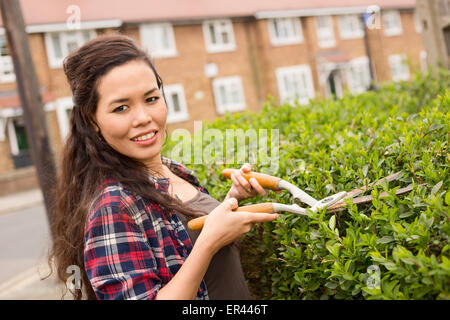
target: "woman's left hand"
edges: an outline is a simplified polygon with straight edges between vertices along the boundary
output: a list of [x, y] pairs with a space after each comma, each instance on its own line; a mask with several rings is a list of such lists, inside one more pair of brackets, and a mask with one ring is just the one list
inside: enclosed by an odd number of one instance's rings
[[245, 163], [238, 172], [231, 175], [232, 185], [225, 199], [225, 200], [231, 198], [235, 198], [239, 201], [245, 199], [253, 197], [259, 194], [265, 197], [266, 193], [264, 188], [260, 185], [256, 179], [252, 178], [248, 181], [243, 177], [241, 173], [247, 173], [251, 172], [252, 168], [249, 163]]

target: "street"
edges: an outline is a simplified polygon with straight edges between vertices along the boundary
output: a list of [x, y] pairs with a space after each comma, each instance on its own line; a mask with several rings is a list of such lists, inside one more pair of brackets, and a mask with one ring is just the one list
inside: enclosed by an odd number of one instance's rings
[[47, 280], [39, 280], [48, 274], [47, 256], [50, 242], [50, 237], [45, 210], [43, 204], [39, 204], [31, 207], [14, 211], [10, 213], [6, 213], [0, 214], [0, 299], [59, 299], [54, 277]]

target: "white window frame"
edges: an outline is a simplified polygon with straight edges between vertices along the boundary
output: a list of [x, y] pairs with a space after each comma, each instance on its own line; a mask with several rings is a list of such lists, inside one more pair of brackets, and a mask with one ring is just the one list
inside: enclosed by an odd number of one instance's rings
[[[336, 45], [336, 41], [334, 32], [333, 21], [332, 16], [327, 16], [323, 15], [325, 16], [317, 16], [315, 17], [316, 25], [316, 31], [318, 39], [318, 43], [319, 47], [324, 48], [334, 47]], [[326, 27], [320, 25], [320, 20], [326, 24], [328, 26], [324, 26]]]
[[[139, 28], [141, 43], [142, 47], [154, 58], [163, 58], [174, 57], [178, 55], [172, 23], [156, 23], [154, 24], [141, 24]], [[169, 47], [165, 48], [161, 41], [167, 41], [168, 46]], [[165, 34], [167, 39], [163, 40], [164, 34]]]
[[[348, 88], [351, 93], [361, 93], [366, 91], [369, 86], [371, 81], [370, 72], [370, 62], [367, 56], [363, 56], [351, 60], [348, 64], [347, 71], [347, 82]], [[355, 76], [355, 72], [358, 72], [359, 74], [356, 78]]]
[[[229, 19], [221, 19], [219, 20], [208, 20], [203, 22], [203, 31], [206, 47], [207, 52], [211, 53], [232, 51], [236, 50], [236, 46], [235, 41], [232, 21]], [[228, 43], [223, 43], [223, 41], [220, 41], [221, 37], [220, 34], [223, 32], [227, 33], [229, 41]], [[217, 42], [213, 43], [210, 32], [210, 26], [213, 26], [214, 30], [215, 37]]]
[[54, 103], [56, 107], [56, 111], [61, 138], [64, 142], [69, 132], [70, 128], [70, 120], [68, 116], [67, 111], [73, 109], [73, 101], [71, 96], [67, 96], [69, 97], [65, 97], [57, 99], [56, 99]]
[[[4, 56], [0, 56], [0, 83], [7, 83], [14, 82], [16, 79], [12, 58], [9, 54]], [[6, 46], [8, 46], [6, 38], [4, 34], [4, 29], [0, 29], [0, 36], [4, 39]]]
[[[301, 21], [299, 17], [293, 17], [291, 18], [274, 18], [268, 20], [268, 24], [270, 40], [272, 45], [277, 46], [299, 44], [303, 42], [303, 37], [302, 26]], [[275, 24], [277, 24], [279, 30], [284, 30], [285, 34], [284, 36], [277, 33]]]
[[7, 121], [7, 127], [10, 145], [10, 150], [12, 155], [16, 156], [20, 153], [16, 130], [14, 125], [14, 121], [16, 121], [22, 118], [23, 119], [22, 113], [19, 114], [13, 117], [8, 118]]
[[[45, 42], [49, 63], [50, 68], [62, 68], [63, 61], [66, 56], [70, 53], [67, 47], [67, 43], [69, 42], [71, 36], [74, 35], [78, 47], [82, 46], [86, 41], [83, 34], [88, 34], [90, 39], [94, 38], [97, 34], [95, 30], [79, 30], [75, 31], [49, 32], [45, 33]], [[55, 51], [56, 49], [53, 42], [52, 36], [58, 37], [59, 44], [61, 51], [61, 57], [58, 57]]]
[[408, 81], [410, 78], [410, 74], [409, 67], [406, 61], [406, 56], [403, 54], [394, 54], [389, 56], [389, 64], [391, 75], [391, 77], [394, 82], [403, 81]]
[[[276, 75], [279, 93], [281, 103], [292, 102], [296, 100], [301, 104], [308, 104], [310, 99], [314, 99], [315, 95], [315, 90], [311, 70], [309, 65], [297, 65], [295, 66], [283, 67], [276, 69]], [[296, 76], [296, 75], [305, 80], [304, 86], [305, 92], [304, 96], [299, 96], [300, 92], [291, 92], [286, 86], [285, 78], [288, 77]]]
[[16, 79], [13, 62], [11, 56], [0, 56], [0, 82], [3, 83], [10, 83], [15, 81]]
[[414, 11], [413, 16], [415, 28], [416, 32], [420, 34], [421, 32], [422, 34], [423, 29], [420, 17], [418, 12], [416, 11]]
[[13, 155], [17, 155], [19, 154], [19, 150], [17, 137], [16, 132], [13, 121], [14, 121], [14, 118], [9, 118], [7, 121], [7, 127], [9, 140], [11, 153]]
[[16, 130], [14, 127], [13, 118], [11, 118], [7, 120], [7, 124], [6, 124], [8, 131], [9, 143], [9, 147], [13, 156], [15, 156], [19, 154], [19, 145], [17, 141]]
[[[189, 120], [189, 116], [187, 108], [186, 100], [183, 86], [180, 84], [171, 84], [169, 85], [164, 85], [164, 95], [165, 95], [168, 112], [167, 117], [167, 123], [172, 123], [185, 121]], [[181, 111], [175, 112], [172, 97], [173, 94], [177, 94], [180, 110]]]
[[[241, 111], [246, 109], [245, 97], [241, 77], [239, 76], [228, 76], [230, 77], [215, 78], [212, 82], [213, 89], [216, 107], [218, 114], [223, 114], [226, 112], [236, 112]], [[232, 102], [222, 103], [222, 97], [220, 88], [224, 86], [227, 94], [228, 100], [231, 100], [230, 96], [231, 88], [234, 85], [240, 100], [236, 103]]]
[[397, 10], [391, 10], [387, 11], [383, 11], [382, 14], [383, 28], [385, 36], [395, 36], [402, 35], [403, 31], [402, 26], [401, 16], [399, 11]]
[[341, 39], [356, 39], [364, 37], [364, 27], [360, 17], [357, 15], [339, 15], [338, 18], [339, 31]]

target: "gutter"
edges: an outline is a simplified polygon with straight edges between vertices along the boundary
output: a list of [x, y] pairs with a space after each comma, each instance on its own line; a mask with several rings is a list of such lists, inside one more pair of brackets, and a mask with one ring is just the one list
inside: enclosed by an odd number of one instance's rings
[[[261, 11], [255, 13], [254, 15], [256, 19], [268, 19], [279, 18], [300, 17], [321, 16], [336, 15], [359, 14], [365, 14], [370, 6], [353, 6], [351, 7], [345, 7], [323, 8], [300, 9], [298, 10], [295, 9], [291, 10], [283, 10]], [[407, 9], [414, 10], [414, 7], [396, 6], [385, 6], [380, 9]]]
[[[38, 33], [57, 32], [66, 31], [87, 30], [107, 28], [118, 28], [122, 26], [123, 22], [119, 19], [109, 19], [107, 20], [81, 21], [80, 21], [77, 28], [70, 28], [69, 26], [70, 24], [66, 22], [64, 23], [40, 24], [36, 25], [29, 25], [25, 27], [27, 33], [31, 34], [34, 33]], [[2, 34], [1, 30], [4, 30], [4, 28], [0, 28], [0, 34]]]

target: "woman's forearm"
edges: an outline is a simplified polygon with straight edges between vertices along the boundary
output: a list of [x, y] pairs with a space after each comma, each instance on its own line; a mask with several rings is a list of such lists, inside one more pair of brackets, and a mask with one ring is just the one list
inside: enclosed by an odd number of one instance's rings
[[213, 256], [216, 251], [203, 242], [197, 241], [193, 247], [191, 252], [177, 273], [164, 287], [160, 289], [156, 297], [159, 300], [186, 300], [195, 299], [197, 292]]

